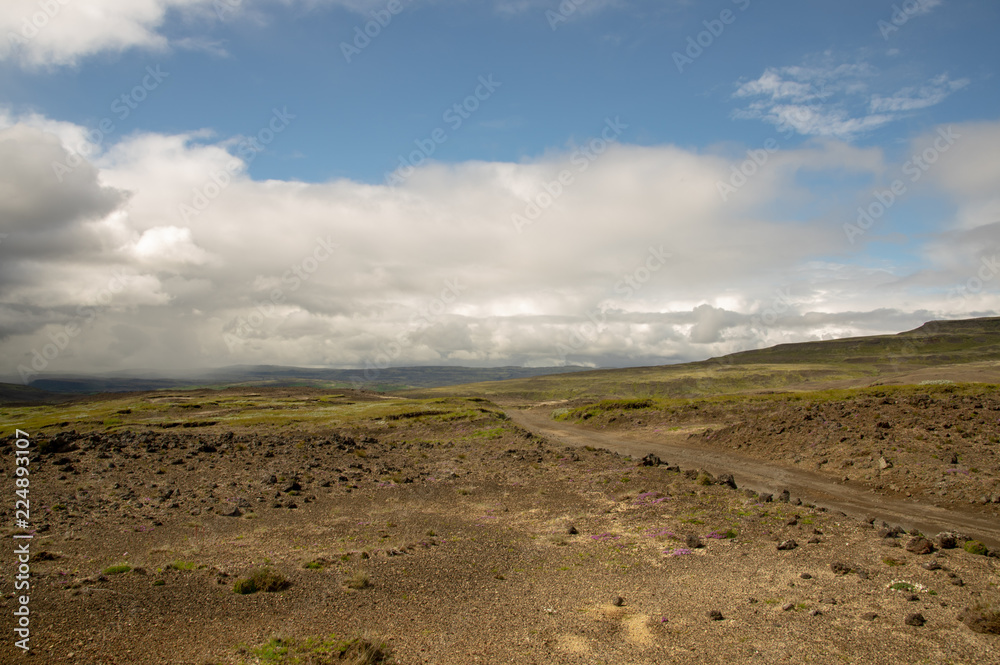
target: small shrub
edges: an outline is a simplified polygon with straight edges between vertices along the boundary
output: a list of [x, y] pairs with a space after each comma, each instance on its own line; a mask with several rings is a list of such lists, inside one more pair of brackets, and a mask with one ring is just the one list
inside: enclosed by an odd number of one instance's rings
[[372, 586], [370, 579], [365, 571], [358, 571], [349, 576], [344, 579], [344, 585], [348, 588], [357, 590], [361, 590]]
[[986, 556], [988, 553], [988, 549], [981, 541], [970, 540], [965, 543], [964, 546], [965, 551], [971, 554]]
[[165, 581], [163, 580], [156, 580], [151, 584], [154, 586], [161, 586], [165, 585]]
[[882, 560], [885, 565], [892, 567], [905, 565], [906, 561], [904, 560], [897, 559], [890, 557], [886, 557], [882, 559]]
[[108, 575], [113, 575], [126, 573], [132, 570], [131, 565], [123, 564], [109, 567], [103, 570], [103, 574]]
[[267, 568], [263, 568], [254, 571], [246, 578], [237, 580], [234, 585], [234, 593], [246, 595], [254, 593], [258, 591], [271, 592], [275, 592], [283, 590], [287, 588], [292, 584], [280, 573]]

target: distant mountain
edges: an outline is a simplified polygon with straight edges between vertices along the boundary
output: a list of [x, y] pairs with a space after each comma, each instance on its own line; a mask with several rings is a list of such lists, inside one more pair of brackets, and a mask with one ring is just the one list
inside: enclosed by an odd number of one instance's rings
[[788, 344], [736, 353], [708, 360], [671, 365], [585, 371], [563, 376], [541, 376], [501, 382], [487, 382], [449, 388], [448, 393], [530, 400], [618, 397], [694, 397], [731, 393], [836, 387], [887, 382], [919, 382], [929, 380], [1000, 382], [1000, 317], [949, 321], [932, 321], [914, 330], [896, 334]]
[[364, 370], [307, 368], [261, 365], [257, 366], [234, 366], [215, 369], [186, 376], [165, 377], [153, 375], [145, 377], [122, 373], [104, 376], [72, 375], [41, 375], [30, 383], [30, 387], [38, 391], [63, 394], [79, 394], [231, 386], [269, 386], [273, 387], [304, 386], [339, 388], [361, 388], [383, 391], [440, 387], [459, 384], [525, 378], [587, 370], [582, 367], [548, 367], [536, 368], [514, 367], [482, 368], [436, 366], [389, 368], [368, 372]]
[[883, 335], [778, 345], [764, 349], [741, 352], [702, 362], [709, 363], [742, 364], [835, 362], [877, 365], [889, 363], [897, 365], [922, 366], [1000, 360], [1000, 317], [947, 321], [931, 321], [913, 330], [893, 335]]

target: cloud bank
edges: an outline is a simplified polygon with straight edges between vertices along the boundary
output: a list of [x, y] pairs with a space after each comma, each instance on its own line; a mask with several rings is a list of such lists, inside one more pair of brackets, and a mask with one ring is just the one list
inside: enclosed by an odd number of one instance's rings
[[[6, 368], [37, 367], [59, 372], [136, 368], [171, 369], [262, 363], [349, 367], [383, 364], [541, 365], [580, 363], [601, 366], [689, 360], [781, 342], [903, 330], [930, 318], [994, 314], [1000, 309], [996, 279], [976, 277], [1000, 249], [1000, 200], [996, 192], [1000, 123], [955, 126], [962, 139], [929, 170], [921, 186], [953, 206], [954, 216], [920, 244], [922, 269], [865, 264], [863, 243], [881, 238], [874, 233], [851, 245], [842, 228], [855, 214], [849, 206], [817, 212], [818, 196], [797, 180], [800, 173], [851, 173], [874, 182], [889, 168], [881, 151], [828, 140], [777, 153], [736, 193], [723, 202], [718, 187], [747, 156], [664, 147], [645, 147], [595, 140], [525, 163], [475, 162], [425, 165], [395, 188], [340, 180], [322, 183], [251, 180], [234, 141], [208, 143], [201, 134], [135, 134], [77, 161], [67, 146], [77, 145], [85, 129], [39, 117], [0, 117], [0, 235], [0, 362]], [[840, 198], [863, 200], [869, 192], [845, 190]], [[915, 151], [933, 137], [914, 137]]]

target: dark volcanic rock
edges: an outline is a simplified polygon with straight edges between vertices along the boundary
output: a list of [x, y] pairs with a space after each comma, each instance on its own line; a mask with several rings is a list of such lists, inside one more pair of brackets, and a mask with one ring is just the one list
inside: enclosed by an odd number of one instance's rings
[[915, 537], [910, 539], [905, 548], [909, 552], [920, 555], [932, 554], [935, 550], [934, 545], [928, 539], [921, 537]]
[[642, 458], [641, 465], [649, 467], [659, 467], [662, 463], [659, 457], [651, 453]]
[[952, 549], [956, 548], [958, 544], [955, 534], [948, 532], [943, 532], [936, 535], [937, 546], [941, 549]]

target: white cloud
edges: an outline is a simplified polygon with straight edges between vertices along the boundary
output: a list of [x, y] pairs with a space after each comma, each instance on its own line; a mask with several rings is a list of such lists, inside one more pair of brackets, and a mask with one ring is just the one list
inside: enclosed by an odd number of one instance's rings
[[[283, 11], [294, 4], [310, 12], [322, 7], [339, 7], [369, 18], [371, 12], [386, 11], [387, 0], [12, 0], [4, 0], [0, 7], [0, 60], [15, 60], [27, 68], [45, 68], [78, 65], [81, 60], [103, 53], [122, 53], [130, 49], [164, 51], [173, 48], [202, 51], [218, 57], [229, 57], [223, 44], [200, 33], [220, 21], [245, 20], [266, 28], [268, 12]], [[494, 0], [499, 13], [516, 14], [553, 8], [558, 12], [558, 4], [545, 0]], [[573, 17], [594, 14], [607, 7], [622, 5], [621, 0], [590, 0], [580, 6]], [[165, 22], [173, 12], [185, 18], [185, 28], [199, 33], [172, 36], [164, 33]], [[405, 6], [418, 1], [406, 0]]]
[[[240, 170], [205, 210], [186, 219], [178, 210], [213, 173], [233, 160], [226, 140], [206, 145], [204, 136], [139, 134], [123, 138], [58, 182], [49, 168], [80, 131], [33, 116], [0, 130], [0, 167], [15, 188], [0, 198], [0, 232], [8, 234], [0, 248], [0, 366], [16, 368], [60, 326], [79, 319], [79, 309], [108, 303], [49, 369], [57, 371], [200, 366], [266, 362], [306, 365], [360, 366], [392, 351], [392, 363], [545, 364], [567, 361], [600, 365], [694, 359], [768, 343], [901, 329], [930, 316], [963, 313], [945, 292], [962, 278], [953, 259], [993, 232], [987, 227], [977, 235], [940, 235], [927, 245], [927, 270], [914, 277], [888, 266], [876, 269], [852, 265], [841, 220], [813, 216], [818, 195], [796, 183], [796, 172], [848, 172], [876, 177], [887, 171], [881, 152], [830, 140], [779, 153], [726, 204], [715, 186], [730, 175], [730, 159], [671, 147], [615, 146], [582, 169], [567, 152], [520, 164], [479, 162], [425, 166], [396, 189], [341, 180], [315, 184], [285, 181], [256, 182]], [[931, 171], [944, 192], [990, 202], [997, 123], [955, 129], [970, 134]], [[520, 234], [511, 220], [566, 170], [574, 181]], [[976, 308], [1000, 308], [995, 288], [977, 295]], [[42, 223], [59, 227], [57, 234], [35, 234]], [[108, 296], [113, 278], [125, 284]]]
[[835, 64], [830, 54], [822, 54], [819, 64], [769, 68], [757, 79], [740, 84], [733, 95], [734, 99], [748, 100], [747, 105], [735, 112], [734, 117], [742, 119], [758, 119], [807, 136], [825, 136], [850, 139], [897, 120], [905, 114], [939, 104], [952, 94], [968, 85], [968, 79], [953, 80], [945, 73], [921, 84], [907, 86], [890, 93], [882, 93], [878, 87], [886, 85], [875, 68], [867, 64]]

